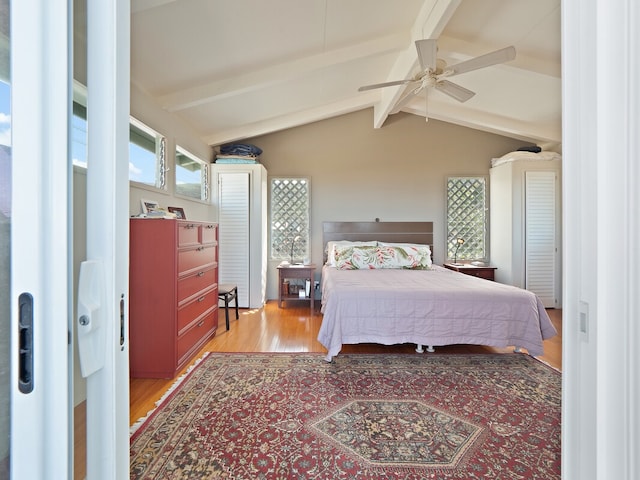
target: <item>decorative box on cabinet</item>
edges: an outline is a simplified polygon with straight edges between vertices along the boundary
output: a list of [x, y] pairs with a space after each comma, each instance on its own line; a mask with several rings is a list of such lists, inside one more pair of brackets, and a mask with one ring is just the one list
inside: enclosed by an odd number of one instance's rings
[[216, 223], [166, 219], [130, 219], [130, 373], [132, 377], [171, 378], [183, 367], [216, 332], [218, 320], [218, 232]]

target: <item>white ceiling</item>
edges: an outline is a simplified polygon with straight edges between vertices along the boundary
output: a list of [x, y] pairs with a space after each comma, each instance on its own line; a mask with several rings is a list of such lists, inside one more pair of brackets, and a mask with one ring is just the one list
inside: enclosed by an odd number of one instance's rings
[[[453, 81], [477, 93], [464, 105], [431, 88], [428, 101], [428, 117], [529, 141], [548, 147], [561, 143], [560, 0], [144, 0], [131, 0], [131, 78], [134, 85], [156, 100], [162, 107], [185, 120], [209, 145], [218, 145], [300, 125], [374, 106], [373, 128], [381, 128], [403, 91], [403, 86], [357, 92], [358, 86], [411, 77], [418, 69], [414, 40], [425, 38], [438, 38], [438, 56], [451, 64], [511, 45], [517, 49], [516, 59], [508, 63], [462, 74]], [[422, 95], [401, 109], [416, 115], [426, 116], [426, 100]]]

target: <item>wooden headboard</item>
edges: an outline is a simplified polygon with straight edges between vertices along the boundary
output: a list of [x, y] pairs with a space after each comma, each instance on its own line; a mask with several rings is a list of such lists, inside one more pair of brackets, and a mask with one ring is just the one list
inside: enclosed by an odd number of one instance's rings
[[326, 257], [326, 244], [330, 241], [346, 240], [355, 241], [367, 241], [376, 240], [386, 242], [409, 243], [424, 244], [429, 245], [433, 253], [433, 222], [323, 222], [323, 247], [324, 257]]

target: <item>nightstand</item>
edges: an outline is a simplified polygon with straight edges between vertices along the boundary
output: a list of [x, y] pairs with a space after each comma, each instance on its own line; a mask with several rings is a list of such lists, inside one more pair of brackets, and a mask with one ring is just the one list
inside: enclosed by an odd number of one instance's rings
[[494, 281], [494, 273], [497, 267], [485, 266], [477, 266], [470, 264], [455, 264], [445, 263], [444, 266], [445, 268], [459, 272], [468, 275], [486, 279], [489, 280]]
[[[284, 301], [300, 300], [309, 302], [311, 311], [313, 314], [315, 293], [314, 284], [314, 275], [316, 268], [315, 264], [304, 265], [292, 264], [282, 264], [277, 267], [278, 271], [279, 298], [278, 305], [281, 309]], [[302, 282], [295, 282], [295, 280], [302, 280]], [[308, 295], [307, 292], [307, 285], [308, 287]]]

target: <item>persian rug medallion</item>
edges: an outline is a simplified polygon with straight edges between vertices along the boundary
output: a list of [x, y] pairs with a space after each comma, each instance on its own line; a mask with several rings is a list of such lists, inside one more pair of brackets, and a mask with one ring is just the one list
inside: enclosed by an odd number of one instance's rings
[[373, 479], [551, 479], [560, 478], [560, 431], [561, 373], [524, 354], [450, 355], [380, 354], [337, 355], [333, 363], [325, 363], [322, 354], [211, 354], [204, 358], [159, 405], [157, 409], [132, 430], [130, 454], [130, 479]]
[[356, 454], [363, 460], [372, 464], [389, 465], [455, 466], [466, 450], [473, 445], [473, 441], [481, 432], [481, 428], [432, 408], [421, 402], [413, 401], [363, 400], [349, 402], [311, 426], [326, 436], [326, 440]]

